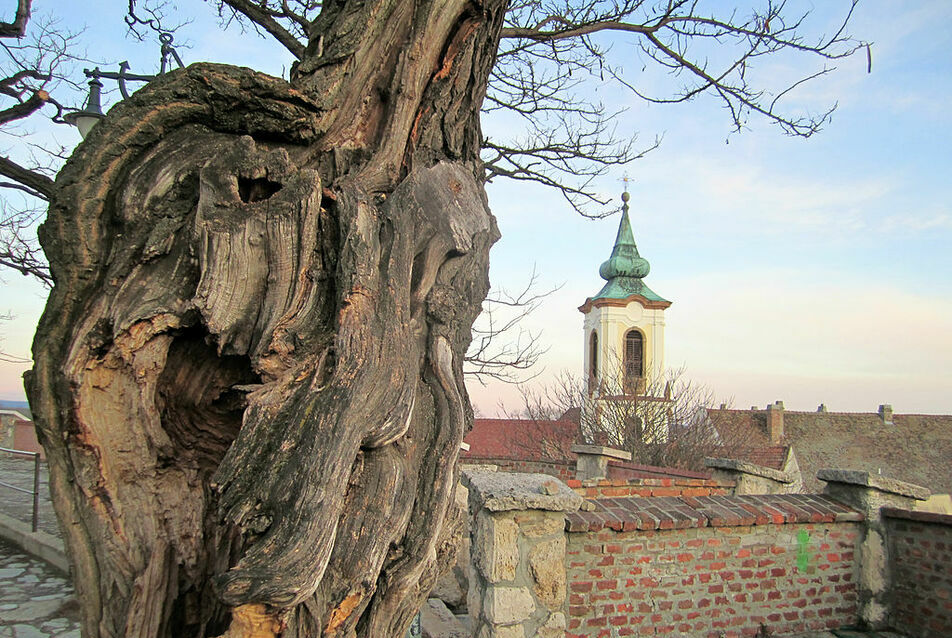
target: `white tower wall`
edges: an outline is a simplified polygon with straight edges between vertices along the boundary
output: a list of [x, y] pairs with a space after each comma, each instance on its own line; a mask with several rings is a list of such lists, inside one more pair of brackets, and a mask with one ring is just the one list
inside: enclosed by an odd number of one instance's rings
[[664, 308], [646, 308], [637, 300], [631, 300], [625, 306], [613, 305], [600, 305], [592, 307], [584, 316], [584, 352], [583, 367], [586, 383], [590, 382], [592, 331], [598, 332], [597, 378], [603, 381], [606, 387], [616, 391], [623, 387], [623, 365], [625, 336], [632, 329], [638, 329], [644, 335], [644, 369], [647, 388], [652, 388], [664, 381]]

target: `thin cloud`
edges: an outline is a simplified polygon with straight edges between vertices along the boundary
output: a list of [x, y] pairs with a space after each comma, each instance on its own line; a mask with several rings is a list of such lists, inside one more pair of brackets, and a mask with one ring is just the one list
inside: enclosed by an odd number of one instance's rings
[[952, 214], [944, 210], [939, 211], [924, 211], [914, 214], [893, 215], [886, 218], [882, 221], [881, 230], [888, 233], [917, 233], [936, 230], [952, 231]]

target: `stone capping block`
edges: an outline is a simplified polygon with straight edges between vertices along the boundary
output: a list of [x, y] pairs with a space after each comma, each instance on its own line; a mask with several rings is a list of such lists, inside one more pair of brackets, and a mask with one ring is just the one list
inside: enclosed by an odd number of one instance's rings
[[566, 530], [570, 532], [593, 532], [608, 528], [620, 532], [639, 530], [663, 530], [708, 527], [727, 527], [778, 524], [860, 522], [865, 519], [862, 514], [825, 495], [801, 494], [785, 495], [673, 497], [625, 497], [591, 500], [586, 503], [594, 505], [591, 511], [569, 512], [566, 516]]
[[869, 487], [884, 492], [891, 493], [920, 500], [927, 500], [931, 495], [930, 490], [924, 487], [860, 470], [836, 469], [820, 469], [817, 473], [817, 478], [828, 483], [841, 483]]
[[948, 514], [901, 509], [892, 507], [882, 507], [881, 512], [882, 516], [886, 517], [903, 519], [918, 522], [937, 524], [952, 527], [952, 515]]
[[736, 459], [707, 457], [704, 461], [707, 467], [718, 469], [738, 472], [766, 478], [785, 484], [793, 483], [796, 479], [791, 474], [777, 470]]
[[571, 446], [570, 450], [577, 454], [583, 454], [601, 456], [628, 461], [632, 460], [632, 455], [628, 452], [604, 446], [576, 444]]
[[462, 474], [462, 484], [468, 488], [471, 506], [481, 507], [493, 512], [520, 510], [577, 511], [585, 500], [557, 478], [542, 474], [503, 472], [463, 469]]
[[421, 610], [422, 635], [426, 638], [470, 638], [471, 634], [446, 606], [442, 601], [436, 598], [430, 598]]
[[462, 472], [482, 471], [489, 472], [494, 472], [498, 471], [498, 465], [486, 463], [462, 463], [460, 467]]

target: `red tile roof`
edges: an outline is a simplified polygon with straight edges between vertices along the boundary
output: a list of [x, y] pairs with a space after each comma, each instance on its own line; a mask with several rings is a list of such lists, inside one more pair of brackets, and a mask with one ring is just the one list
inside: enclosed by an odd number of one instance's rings
[[712, 452], [710, 456], [716, 456], [741, 460], [772, 469], [781, 470], [787, 457], [788, 446], [772, 444], [766, 432], [766, 411], [723, 409], [709, 409], [708, 413], [711, 423], [718, 433], [723, 443], [722, 447]]
[[575, 458], [570, 448], [577, 438], [578, 424], [565, 420], [551, 421], [545, 420], [476, 418], [472, 429], [463, 441], [471, 446], [469, 451], [463, 453], [463, 458], [496, 458], [526, 460], [562, 460]]
[[[737, 447], [730, 449], [724, 450], [731, 453], [726, 457], [749, 462], [764, 467], [777, 470], [782, 470], [787, 457], [788, 446], [779, 446], [747, 447]], [[720, 456], [724, 456], [715, 451], [713, 455]]]
[[[575, 463], [577, 456], [570, 447], [578, 441], [579, 426], [577, 421], [565, 420], [572, 415], [568, 413], [558, 420], [500, 419], [476, 418], [471, 432], [463, 439], [471, 448], [461, 454], [464, 459], [490, 459], [522, 461], [557, 461]], [[621, 461], [610, 461], [608, 469], [609, 478], [620, 479], [669, 477], [682, 478], [710, 478], [710, 473], [696, 472], [674, 468], [653, 466]]]

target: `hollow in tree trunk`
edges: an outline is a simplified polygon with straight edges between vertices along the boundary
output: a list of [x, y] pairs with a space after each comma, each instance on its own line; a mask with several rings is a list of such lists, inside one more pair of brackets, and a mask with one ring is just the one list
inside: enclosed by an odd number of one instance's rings
[[50, 466], [51, 489], [69, 550], [87, 638], [331, 636], [399, 637], [454, 549], [460, 521], [452, 501], [459, 445], [472, 417], [460, 370], [472, 323], [488, 288], [488, 249], [498, 236], [481, 184], [479, 109], [497, 45], [505, 2], [378, 0], [327, 3], [290, 83], [240, 68], [203, 64], [165, 75], [111, 111], [65, 165], [41, 237], [56, 282], [34, 342], [35, 367], [27, 379], [28, 393]]

